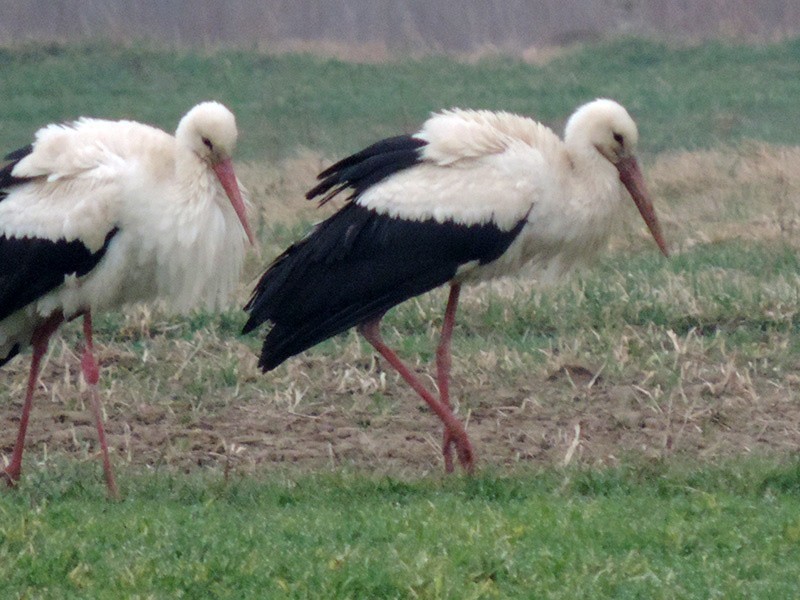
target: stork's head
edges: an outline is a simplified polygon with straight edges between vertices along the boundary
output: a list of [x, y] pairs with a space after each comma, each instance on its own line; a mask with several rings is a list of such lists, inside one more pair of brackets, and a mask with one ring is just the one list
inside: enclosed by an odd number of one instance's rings
[[234, 114], [219, 102], [208, 101], [196, 105], [180, 120], [175, 136], [177, 141], [195, 154], [214, 171], [229, 199], [251, 243], [255, 242], [247, 219], [245, 206], [232, 164], [232, 156], [238, 135]]
[[668, 257], [668, 251], [651, 201], [635, 156], [635, 152], [638, 142], [638, 131], [635, 123], [624, 107], [609, 99], [599, 99], [579, 107], [568, 121], [565, 131], [565, 144], [574, 152], [596, 152], [617, 169], [619, 178], [630, 194], [662, 253]]
[[176, 138], [195, 153], [198, 157], [212, 165], [231, 158], [237, 141], [238, 133], [234, 114], [219, 102], [207, 101], [194, 106], [181, 120], [176, 131]]

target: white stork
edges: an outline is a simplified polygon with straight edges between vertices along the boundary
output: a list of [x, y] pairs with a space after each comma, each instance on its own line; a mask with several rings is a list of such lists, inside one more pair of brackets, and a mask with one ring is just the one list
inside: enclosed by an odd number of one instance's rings
[[[529, 261], [554, 273], [564, 272], [579, 259], [596, 254], [604, 245], [626, 195], [630, 195], [664, 255], [668, 251], [635, 157], [638, 135], [636, 125], [622, 105], [602, 98], [579, 108], [568, 121], [563, 142], [547, 127], [529, 118], [501, 112], [452, 110], [433, 115], [416, 134], [388, 138], [336, 163], [319, 175], [320, 183], [307, 194], [308, 199], [321, 197], [321, 204], [348, 190], [349, 202], [276, 259], [264, 273], [245, 309], [251, 313], [243, 332], [247, 333], [266, 321], [272, 324], [263, 344], [259, 366], [267, 372], [294, 355], [354, 325], [444, 422], [443, 454], [447, 471], [453, 470], [452, 445], [464, 470], [473, 470], [473, 451], [462, 423], [454, 416], [449, 399], [450, 342], [461, 284], [512, 274]], [[436, 355], [438, 400], [383, 341], [378, 327], [385, 312], [393, 306], [448, 282], [451, 287]]]
[[237, 137], [235, 118], [227, 108], [217, 102], [204, 102], [191, 109], [181, 120], [174, 136], [142, 123], [83, 118], [72, 123], [47, 125], [37, 132], [33, 144], [9, 154], [0, 173], [0, 367], [29, 345], [33, 352], [26, 395], [16, 441], [10, 462], [2, 475], [13, 486], [20, 476], [25, 436], [40, 364], [50, 338], [62, 323], [82, 315], [85, 344], [80, 367], [88, 384], [110, 496], [118, 496], [108, 454], [96, 384], [99, 374], [92, 347], [92, 313], [140, 301], [165, 300], [175, 311], [182, 312], [200, 304], [211, 310], [224, 303], [238, 281], [247, 239], [253, 240], [231, 158]]

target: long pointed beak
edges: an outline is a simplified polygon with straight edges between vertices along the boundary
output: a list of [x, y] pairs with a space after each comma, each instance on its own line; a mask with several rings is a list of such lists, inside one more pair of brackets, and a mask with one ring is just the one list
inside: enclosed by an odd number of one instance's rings
[[245, 206], [234, 171], [231, 159], [226, 159], [214, 165], [213, 169], [228, 197], [238, 217], [251, 244], [255, 246], [255, 239], [252, 232], [247, 218]]
[[642, 175], [635, 157], [629, 155], [616, 163], [621, 181], [626, 187], [662, 253], [668, 258], [669, 254], [661, 229]]

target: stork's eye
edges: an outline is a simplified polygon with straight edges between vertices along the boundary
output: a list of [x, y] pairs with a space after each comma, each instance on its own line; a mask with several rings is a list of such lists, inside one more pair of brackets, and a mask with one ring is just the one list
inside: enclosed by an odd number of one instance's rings
[[618, 143], [621, 145], [624, 145], [624, 139], [623, 135], [615, 132], [614, 134], [613, 132], [613, 139]]
[[210, 150], [213, 150], [213, 145], [209, 139], [205, 137], [203, 137], [202, 140], [203, 144]]

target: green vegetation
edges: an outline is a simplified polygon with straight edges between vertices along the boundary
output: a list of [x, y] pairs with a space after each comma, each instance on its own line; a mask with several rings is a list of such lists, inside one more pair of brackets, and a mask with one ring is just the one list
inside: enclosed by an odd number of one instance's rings
[[640, 121], [644, 149], [649, 153], [678, 148], [701, 148], [753, 138], [782, 144], [798, 141], [800, 83], [800, 40], [754, 47], [717, 43], [690, 48], [676, 48], [654, 42], [626, 39], [596, 46], [576, 47], [540, 66], [495, 56], [468, 65], [443, 57], [398, 61], [392, 64], [355, 64], [308, 56], [275, 56], [239, 51], [202, 52], [158, 49], [151, 45], [121, 47], [102, 42], [77, 46], [30, 46], [0, 50], [0, 66], [5, 80], [0, 92], [0, 139], [6, 148], [27, 144], [31, 134], [40, 124], [84, 115], [143, 120], [172, 130], [183, 113], [198, 100], [212, 98], [227, 102], [237, 115], [243, 132], [240, 156], [249, 159], [286, 157], [302, 146], [340, 155], [382, 136], [415, 129], [430, 112], [452, 106], [499, 109], [529, 114], [558, 127], [577, 105], [599, 96], [611, 96], [626, 105]]
[[692, 470], [656, 464], [606, 470], [525, 472], [410, 482], [340, 473], [224, 482], [205, 476], [172, 476], [161, 473], [127, 474], [121, 503], [104, 502], [101, 485], [85, 485], [86, 469], [57, 469], [30, 477], [17, 493], [0, 495], [0, 593], [6, 598], [159, 598], [179, 592], [190, 598], [699, 598], [790, 598], [800, 593], [800, 467], [796, 462], [778, 466], [749, 462]]

